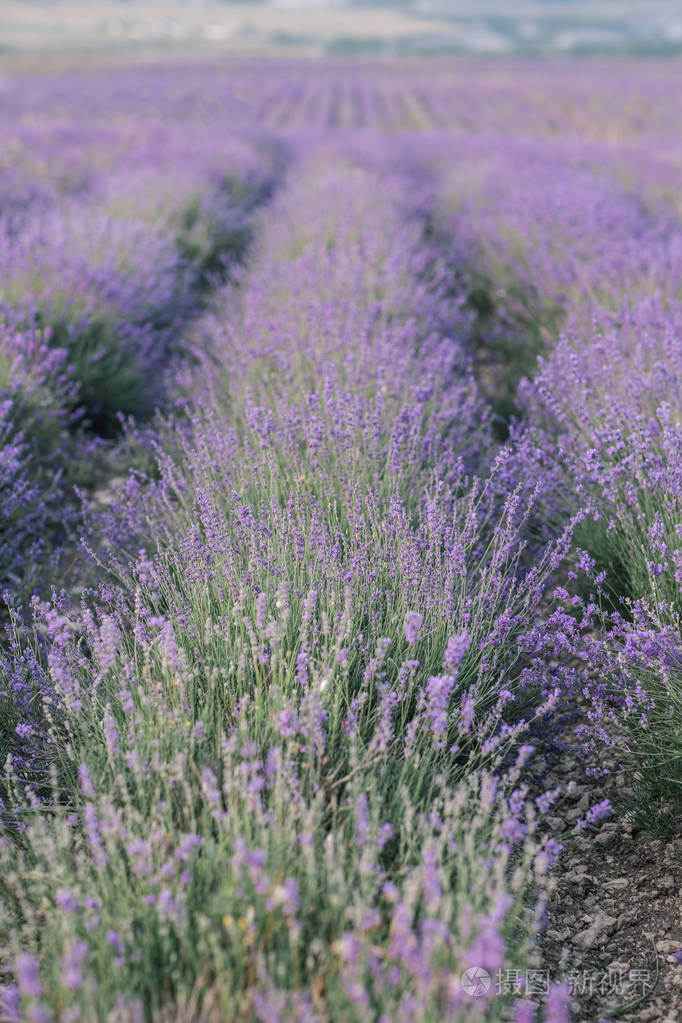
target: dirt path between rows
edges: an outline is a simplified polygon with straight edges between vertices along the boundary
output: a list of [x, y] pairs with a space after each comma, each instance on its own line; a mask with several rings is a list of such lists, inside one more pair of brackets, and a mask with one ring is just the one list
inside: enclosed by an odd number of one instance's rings
[[[571, 985], [573, 1017], [577, 1023], [615, 1019], [680, 1023], [682, 1015], [682, 836], [663, 842], [634, 827], [617, 808], [595, 827], [579, 824], [588, 808], [608, 797], [616, 807], [628, 796], [628, 778], [618, 770], [615, 756], [592, 753], [576, 745], [575, 722], [559, 734], [556, 749], [548, 750], [535, 766], [536, 779], [543, 789], [561, 786], [565, 797], [554, 807], [549, 822], [554, 838], [564, 846], [555, 868], [555, 887], [547, 909], [547, 926], [540, 938], [544, 973], [552, 980], [565, 980]], [[613, 773], [602, 777], [596, 772], [605, 767]]]

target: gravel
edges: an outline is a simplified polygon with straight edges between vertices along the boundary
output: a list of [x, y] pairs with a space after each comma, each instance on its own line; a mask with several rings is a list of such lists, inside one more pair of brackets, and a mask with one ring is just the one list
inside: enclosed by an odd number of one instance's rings
[[573, 730], [566, 729], [555, 749], [545, 751], [536, 779], [539, 791], [559, 784], [565, 793], [547, 820], [548, 828], [564, 846], [555, 868], [555, 886], [547, 908], [547, 922], [539, 943], [544, 969], [552, 981], [566, 980], [571, 984], [573, 1019], [578, 1023], [611, 1019], [609, 1012], [632, 1003], [630, 1011], [618, 1011], [618, 1020], [682, 1023], [682, 964], [676, 955], [682, 948], [682, 836], [663, 843], [613, 813], [594, 828], [583, 828], [576, 823], [589, 807], [608, 797], [614, 802], [628, 792], [628, 779], [614, 772], [605, 778], [586, 773], [599, 764], [596, 755], [575, 748]]

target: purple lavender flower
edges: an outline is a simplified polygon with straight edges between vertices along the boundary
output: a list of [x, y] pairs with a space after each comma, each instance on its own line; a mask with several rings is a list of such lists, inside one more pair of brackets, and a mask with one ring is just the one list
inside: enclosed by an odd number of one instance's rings
[[278, 714], [278, 732], [284, 738], [290, 738], [297, 734], [298, 728], [298, 721], [295, 711], [290, 707], [286, 707]]
[[536, 1016], [536, 1004], [526, 999], [517, 999], [514, 1003], [513, 1009], [514, 1015], [513, 1017], [514, 1023], [533, 1023]]
[[423, 623], [423, 616], [418, 612], [410, 611], [405, 614], [403, 630], [405, 637], [408, 643], [413, 644], [419, 641], [421, 637], [421, 631]]
[[501, 834], [506, 841], [512, 844], [516, 844], [523, 840], [527, 830], [527, 826], [514, 817], [509, 817], [503, 823], [501, 829]]
[[607, 798], [599, 803], [592, 806], [585, 815], [585, 821], [589, 824], [593, 825], [607, 816], [611, 812], [612, 808], [610, 800]]
[[386, 822], [380, 826], [377, 836], [377, 847], [380, 851], [395, 834], [393, 826], [390, 822]]
[[65, 889], [58, 889], [55, 895], [55, 903], [66, 913], [73, 913], [78, 912], [79, 904], [71, 892]]
[[119, 955], [123, 955], [124, 948], [122, 940], [119, 934], [113, 930], [108, 930], [106, 936], [107, 944], [109, 945], [117, 951]]
[[470, 645], [470, 636], [468, 630], [464, 629], [457, 634], [450, 637], [447, 644], [444, 659], [445, 664], [450, 673], [453, 673], [459, 666], [466, 652]]
[[545, 1019], [545, 1023], [569, 1023], [570, 1017], [570, 990], [567, 984], [552, 984], [546, 1000]]
[[14, 971], [19, 991], [24, 998], [37, 999], [41, 997], [43, 990], [42, 984], [40, 980], [38, 963], [36, 959], [33, 955], [26, 953], [18, 956], [14, 965]]
[[79, 767], [78, 771], [81, 790], [84, 796], [91, 799], [95, 797], [95, 791], [90, 776], [89, 771], [86, 765], [82, 763]]
[[0, 1012], [7, 1023], [22, 1023], [23, 1017], [20, 1001], [20, 993], [18, 987], [14, 985], [4, 985], [0, 987]]
[[88, 952], [88, 946], [86, 941], [78, 941], [71, 944], [66, 953], [61, 959], [62, 977], [62, 981], [67, 988], [75, 989], [80, 987], [84, 981], [84, 976], [82, 968]]

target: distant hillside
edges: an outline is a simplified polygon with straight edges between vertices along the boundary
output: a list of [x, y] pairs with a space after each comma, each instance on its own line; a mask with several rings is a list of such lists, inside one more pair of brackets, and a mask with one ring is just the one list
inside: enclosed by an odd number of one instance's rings
[[563, 0], [375, 0], [371, 4], [361, 0], [216, 0], [71, 0], [4, 0], [0, 6], [0, 54], [136, 52], [258, 53], [477, 54], [485, 55], [604, 54], [682, 54], [682, 3], [678, 0], [652, 0], [648, 2]]

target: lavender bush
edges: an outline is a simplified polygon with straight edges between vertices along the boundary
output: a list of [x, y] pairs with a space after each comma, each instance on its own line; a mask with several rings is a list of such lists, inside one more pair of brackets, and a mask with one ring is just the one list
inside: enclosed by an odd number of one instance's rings
[[[616, 746], [640, 782], [636, 813], [640, 819], [667, 829], [679, 814], [670, 804], [679, 801], [681, 783], [679, 750], [680, 686], [675, 667], [680, 606], [679, 429], [674, 402], [679, 354], [675, 326], [679, 313], [675, 302], [641, 302], [615, 323], [610, 319], [589, 344], [580, 344], [581, 360], [576, 359], [576, 339], [563, 338], [524, 395], [536, 424], [519, 443], [524, 461], [547, 467], [552, 477], [551, 498], [544, 521], [557, 523], [580, 502], [585, 514], [576, 541], [590, 553], [582, 565], [601, 587], [604, 611], [599, 641], [589, 649], [586, 685], [594, 702], [592, 737]], [[640, 386], [631, 387], [635, 373]]]
[[70, 450], [64, 406], [73, 396], [73, 389], [66, 372], [66, 352], [50, 346], [49, 335], [34, 331], [18, 333], [7, 328], [0, 328], [0, 414], [2, 442], [0, 481], [2, 528], [0, 543], [0, 578], [3, 588], [10, 586], [15, 595], [23, 597], [27, 595], [45, 557], [52, 554], [69, 516], [64, 507], [65, 495], [64, 466]]
[[184, 322], [193, 314], [198, 299], [197, 288], [207, 271], [217, 272], [223, 259], [242, 248], [248, 239], [248, 209], [259, 197], [251, 188], [265, 189], [266, 176], [247, 185], [249, 175], [232, 197], [228, 178], [213, 190], [202, 176], [176, 181], [172, 204], [161, 203], [151, 223], [133, 218], [136, 204], [149, 207], [149, 171], [145, 180], [137, 177], [128, 217], [119, 214], [131, 197], [129, 181], [127, 197], [110, 181], [117, 202], [86, 203], [82, 201], [61, 206], [24, 225], [18, 233], [8, 229], [0, 242], [2, 285], [0, 301], [6, 321], [17, 329], [48, 329], [54, 346], [67, 350], [69, 370], [78, 387], [77, 400], [87, 411], [89, 419], [105, 429], [122, 413], [148, 414], [161, 399], [161, 393], [148, 385], [150, 377], [158, 379]]
[[657, 209], [655, 217], [638, 192], [625, 187], [618, 177], [619, 162], [609, 148], [593, 144], [487, 138], [471, 147], [441, 184], [435, 230], [443, 236], [450, 262], [461, 277], [476, 317], [473, 341], [492, 403], [504, 417], [520, 410], [515, 391], [521, 377], [533, 374], [537, 357], [551, 348], [563, 328], [589, 337], [594, 316], [619, 315], [634, 301], [661, 292], [674, 295], [678, 279], [679, 229], [669, 205]]

